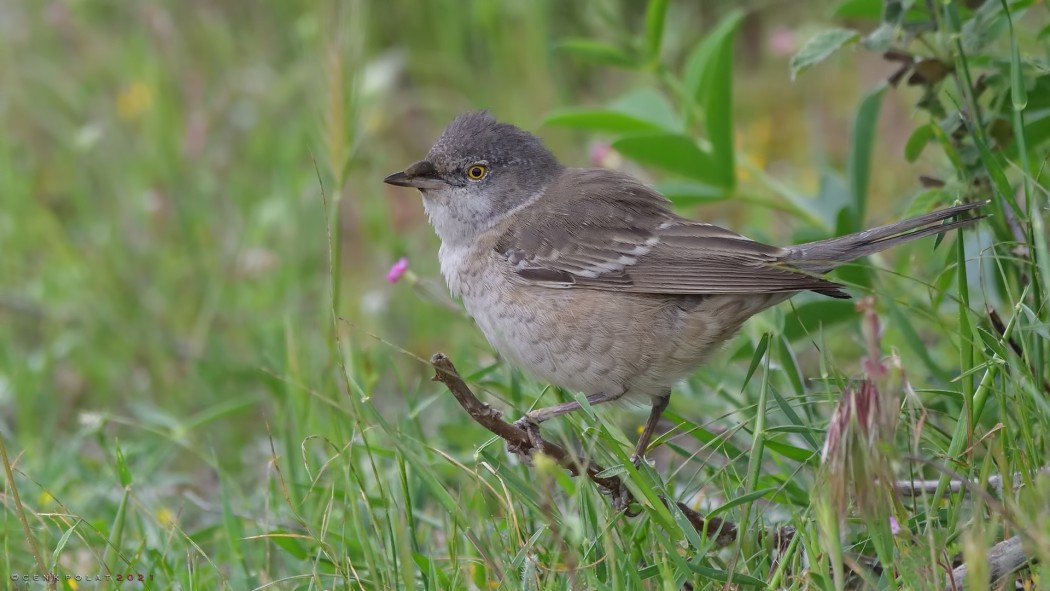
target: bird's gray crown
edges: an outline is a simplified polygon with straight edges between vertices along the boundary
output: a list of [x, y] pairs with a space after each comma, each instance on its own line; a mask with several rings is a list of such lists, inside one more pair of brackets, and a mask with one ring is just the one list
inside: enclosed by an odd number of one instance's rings
[[444, 177], [476, 162], [484, 162], [496, 169], [503, 167], [523, 168], [538, 177], [554, 174], [561, 167], [556, 158], [536, 136], [511, 124], [500, 122], [486, 111], [474, 111], [459, 115], [450, 123], [428, 153], [426, 160], [432, 163]]

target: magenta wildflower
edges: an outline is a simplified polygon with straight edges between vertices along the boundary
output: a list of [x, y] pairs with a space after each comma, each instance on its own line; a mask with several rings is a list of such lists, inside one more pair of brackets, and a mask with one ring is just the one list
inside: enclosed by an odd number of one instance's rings
[[592, 166], [610, 169], [617, 169], [621, 168], [623, 164], [623, 160], [619, 153], [614, 150], [609, 142], [605, 141], [598, 141], [591, 143], [589, 151], [589, 158]]
[[901, 528], [898, 520], [893, 516], [889, 516], [889, 522], [892, 535], [897, 535], [901, 532]]
[[397, 283], [407, 271], [409, 266], [408, 258], [402, 257], [391, 266], [386, 276], [388, 282], [393, 283]]
[[768, 41], [768, 45], [773, 54], [780, 56], [789, 56], [795, 53], [798, 49], [798, 44], [794, 32], [787, 28], [783, 27], [777, 27], [772, 33]]

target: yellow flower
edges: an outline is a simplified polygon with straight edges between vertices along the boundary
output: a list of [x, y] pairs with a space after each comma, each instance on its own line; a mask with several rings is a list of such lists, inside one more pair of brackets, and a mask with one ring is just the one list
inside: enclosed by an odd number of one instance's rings
[[163, 525], [171, 525], [175, 524], [176, 520], [176, 516], [171, 510], [166, 507], [162, 507], [157, 510], [155, 515], [159, 522]]
[[124, 120], [132, 120], [138, 118], [151, 107], [153, 99], [153, 92], [150, 86], [141, 81], [137, 81], [129, 84], [123, 88], [117, 97], [116, 104], [118, 113]]

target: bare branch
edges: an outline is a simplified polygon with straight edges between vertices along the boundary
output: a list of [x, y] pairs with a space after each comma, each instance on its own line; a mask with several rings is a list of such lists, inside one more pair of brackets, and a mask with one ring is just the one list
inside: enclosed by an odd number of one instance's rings
[[[995, 586], [1012, 573], [1018, 570], [1027, 564], [1028, 558], [1025, 553], [1019, 536], [1014, 536], [997, 544], [990, 549], [988, 555], [988, 567], [991, 585]], [[966, 588], [966, 578], [968, 574], [969, 568], [965, 563], [954, 569], [946, 578], [945, 591], [954, 591]]]
[[[629, 495], [619, 477], [606, 477], [600, 475], [605, 469], [596, 463], [575, 457], [559, 445], [542, 438], [535, 442], [526, 431], [504, 420], [501, 412], [480, 401], [462, 379], [449, 358], [441, 353], [437, 353], [430, 359], [436, 373], [433, 379], [444, 384], [468, 414], [479, 424], [506, 441], [509, 445], [523, 449], [532, 448], [552, 458], [575, 475], [584, 474], [604, 491], [623, 491]], [[734, 523], [718, 518], [707, 519], [684, 503], [674, 502], [677, 507], [698, 531], [715, 537], [716, 544], [724, 547], [734, 542], [738, 533], [737, 527]], [[661, 498], [666, 505], [669, 499]]]
[[[924, 494], [934, 494], [940, 481], [932, 479], [930, 480], [899, 480], [894, 485], [896, 492], [904, 496], [920, 496]], [[981, 481], [977, 479], [970, 480], [953, 480], [949, 482], [947, 491], [953, 494], [961, 492], [969, 492], [972, 487], [980, 487]], [[1002, 498], [1004, 486], [1004, 479], [1000, 474], [988, 478], [986, 483], [987, 487], [994, 491], [997, 497]], [[1018, 488], [1024, 484], [1024, 475], [1016, 472], [1013, 476], [1013, 488]], [[1050, 475], [1050, 466], [1045, 466], [1036, 471], [1033, 478], [1041, 474]]]

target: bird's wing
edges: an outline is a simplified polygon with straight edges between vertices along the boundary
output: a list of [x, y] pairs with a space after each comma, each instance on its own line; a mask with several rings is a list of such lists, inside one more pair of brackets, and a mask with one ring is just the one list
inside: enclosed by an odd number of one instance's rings
[[496, 242], [496, 248], [522, 280], [551, 287], [582, 288], [650, 294], [713, 294], [790, 292], [812, 290], [834, 297], [847, 297], [840, 284], [801, 271], [781, 261], [787, 250], [763, 244], [717, 226], [690, 221], [673, 214], [668, 200], [627, 175], [596, 169], [569, 169], [549, 187], [540, 201], [517, 212]]

